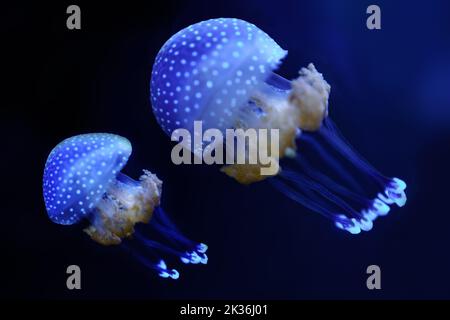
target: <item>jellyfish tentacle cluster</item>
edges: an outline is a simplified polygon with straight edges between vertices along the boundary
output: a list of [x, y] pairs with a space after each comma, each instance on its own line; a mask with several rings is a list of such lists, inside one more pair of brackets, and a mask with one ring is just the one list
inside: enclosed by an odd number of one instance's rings
[[251, 23], [236, 18], [218, 18], [204, 21], [191, 25], [172, 36], [163, 46], [156, 57], [152, 72], [150, 88], [153, 112], [162, 129], [170, 136], [178, 127], [192, 131], [194, 121], [201, 121], [205, 129], [213, 128], [223, 131], [236, 128], [279, 129], [279, 151], [276, 160], [281, 162], [281, 169], [273, 176], [263, 176], [259, 174], [262, 164], [228, 164], [220, 170], [244, 185], [268, 179], [278, 189], [289, 197], [309, 208], [333, 220], [337, 227], [355, 234], [371, 229], [376, 218], [387, 214], [393, 204], [403, 206], [406, 201], [405, 189], [407, 184], [400, 179], [384, 177], [357, 153], [339, 132], [329, 116], [329, 99], [331, 87], [313, 64], [300, 69], [298, 78], [289, 81], [274, 72], [287, 54], [269, 35]]
[[85, 232], [95, 241], [104, 245], [117, 244], [121, 243], [122, 238], [129, 236], [134, 233], [134, 226], [137, 222], [148, 223], [152, 217], [153, 212], [156, 206], [160, 205], [160, 197], [162, 186], [162, 182], [153, 174], [144, 169], [144, 174], [140, 177], [139, 182], [135, 181], [122, 173], [118, 173], [117, 179], [112, 182], [96, 206], [96, 215], [90, 215], [91, 225], [85, 229]]
[[[372, 229], [374, 220], [378, 217], [387, 215], [390, 210], [390, 205], [395, 204], [401, 207], [406, 203], [406, 197], [404, 192], [406, 185], [403, 181], [397, 178], [389, 178], [385, 177], [350, 149], [346, 151], [347, 147], [341, 146], [334, 148], [328, 144], [334, 144], [336, 139], [341, 140], [335, 136], [329, 137], [329, 133], [324, 133], [334, 126], [331, 119], [326, 119], [321, 129], [317, 132], [311, 133], [305, 132], [297, 140], [298, 149], [302, 152], [296, 159], [294, 163], [287, 161], [283, 163], [284, 170], [275, 178], [270, 181], [291, 198], [320, 213], [334, 220], [337, 227], [355, 234]], [[350, 177], [347, 172], [353, 173]]]
[[[160, 200], [162, 189], [162, 181], [148, 170], [144, 170], [138, 181], [131, 178], [121, 172], [132, 152], [131, 144], [127, 139], [117, 135], [104, 133], [76, 135], [63, 141], [54, 148], [48, 158], [45, 166], [43, 187], [45, 204], [49, 218], [57, 224], [68, 225], [77, 223], [86, 218], [91, 224], [83, 230], [95, 241], [102, 245], [120, 245], [131, 248], [129, 244], [123, 244], [125, 238], [135, 238], [147, 247], [152, 249], [150, 253], [156, 256], [161, 253], [173, 255], [184, 263], [207, 263], [206, 245], [189, 240], [178, 230], [160, 206]], [[179, 275], [178, 271], [168, 268], [165, 260], [158, 257], [153, 259], [146, 258], [147, 252], [142, 254], [133, 249], [133, 254], [141, 262], [155, 270], [161, 277], [177, 279]], [[151, 239], [146, 232], [136, 230], [134, 226], [139, 223], [148, 226], [151, 235], [160, 235], [168, 244]]]

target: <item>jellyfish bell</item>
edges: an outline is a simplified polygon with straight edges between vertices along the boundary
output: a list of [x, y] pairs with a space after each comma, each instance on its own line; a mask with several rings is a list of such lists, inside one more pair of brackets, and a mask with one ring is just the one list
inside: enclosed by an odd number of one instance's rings
[[[172, 253], [186, 263], [207, 263], [206, 245], [194, 243], [181, 234], [160, 207], [160, 200], [162, 188], [162, 181], [148, 170], [144, 170], [138, 182], [120, 172], [126, 164], [132, 152], [131, 143], [125, 138], [117, 135], [105, 133], [80, 134], [67, 139], [58, 144], [51, 152], [45, 165], [43, 183], [44, 200], [49, 218], [57, 224], [68, 225], [77, 223], [86, 218], [91, 224], [83, 230], [96, 242], [102, 245], [120, 245], [129, 249], [142, 263], [156, 270], [161, 277], [178, 278], [179, 274], [175, 269], [168, 269], [165, 261], [161, 259], [150, 259], [138, 253], [127, 244], [123, 243], [124, 239], [134, 237], [156, 252]], [[153, 233], [160, 235], [171, 244], [167, 245], [150, 239], [143, 233], [134, 229], [137, 223], [147, 224]]]
[[[273, 73], [287, 53], [271, 37], [254, 25], [243, 20], [231, 18], [221, 18], [199, 22], [178, 32], [165, 43], [157, 55], [152, 71], [151, 86], [151, 99], [154, 113], [158, 122], [165, 132], [170, 135], [180, 127], [193, 131], [194, 120], [201, 120], [204, 130], [212, 128], [221, 130], [224, 134], [227, 128], [275, 128], [280, 130], [280, 155], [292, 154], [295, 147], [294, 139], [299, 128], [305, 130], [314, 130], [318, 128], [327, 112], [328, 98], [330, 87], [313, 65], [301, 69], [299, 78], [292, 82], [292, 88], [288, 94], [284, 91], [268, 83], [268, 79], [283, 86], [282, 78]], [[258, 166], [247, 165], [225, 167], [224, 172], [236, 178], [243, 183], [251, 183], [265, 178], [258, 174]], [[241, 174], [254, 170], [255, 174]], [[193, 147], [192, 152], [197, 153], [198, 148]], [[243, 175], [248, 178], [240, 179]]]
[[236, 110], [248, 101], [248, 95], [260, 86], [261, 82], [268, 77], [272, 69], [275, 69], [287, 52], [277, 45], [273, 39], [252, 24], [238, 19], [212, 19], [192, 25], [178, 32], [165, 43], [157, 55], [152, 71], [151, 86], [151, 98], [154, 113], [162, 129], [170, 135], [174, 129], [181, 127], [192, 129], [193, 119], [202, 119], [204, 129], [215, 128], [224, 129], [233, 127], [236, 121]]
[[161, 128], [169, 135], [180, 128], [192, 130], [194, 121], [202, 121], [204, 129], [215, 128], [223, 131], [229, 128], [262, 128], [279, 130], [279, 149], [275, 160], [282, 161], [281, 169], [270, 175], [261, 175], [263, 163], [251, 164], [232, 164], [221, 167], [223, 172], [243, 184], [249, 184], [267, 179], [287, 196], [311, 209], [332, 219], [337, 227], [353, 233], [371, 229], [373, 220], [388, 213], [391, 204], [402, 206], [406, 203], [405, 189], [406, 185], [401, 179], [384, 177], [357, 153], [345, 140], [329, 117], [329, 98], [331, 87], [313, 64], [300, 69], [298, 78], [289, 81], [274, 72], [287, 54], [270, 36], [253, 24], [234, 18], [220, 18], [203, 21], [189, 26], [172, 36], [163, 46], [156, 57], [152, 72], [150, 88], [153, 112]]

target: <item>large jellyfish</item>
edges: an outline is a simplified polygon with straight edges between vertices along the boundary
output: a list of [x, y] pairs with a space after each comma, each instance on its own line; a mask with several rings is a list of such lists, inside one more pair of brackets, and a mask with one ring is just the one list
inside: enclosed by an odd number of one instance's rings
[[[406, 203], [405, 189], [407, 184], [398, 178], [386, 178], [358, 154], [340, 133], [329, 116], [328, 101], [331, 88], [312, 63], [300, 70], [298, 78], [291, 81], [273, 73], [287, 53], [268, 35], [251, 23], [236, 18], [219, 18], [196, 23], [176, 33], [161, 48], [154, 62], [151, 80], [151, 100], [154, 113], [161, 128], [169, 135], [181, 128], [193, 131], [194, 121], [202, 121], [203, 129], [215, 128], [223, 131], [240, 128], [279, 129], [279, 144], [277, 161], [283, 158], [278, 171], [268, 179], [274, 186], [295, 201], [331, 219], [337, 227], [355, 234], [372, 229], [374, 219], [388, 213], [392, 204], [402, 206]], [[242, 184], [248, 184], [267, 179], [261, 173], [262, 162], [254, 164], [233, 164], [222, 166], [222, 171]], [[191, 148], [195, 155], [197, 148]]]
[[[146, 266], [156, 271], [158, 275], [164, 278], [176, 279], [180, 276], [177, 270], [168, 268], [166, 263], [158, 254], [165, 253], [180, 259], [184, 263], [207, 263], [206, 244], [196, 243], [183, 236], [169, 219], [160, 206], [162, 181], [149, 171], [143, 169], [143, 175], [136, 181], [120, 172], [127, 162], [132, 150], [130, 142], [125, 138], [117, 135], [104, 133], [80, 134], [67, 139], [58, 144], [51, 152], [46, 163], [43, 180], [43, 193], [48, 216], [55, 223], [63, 225], [72, 225], [86, 218], [91, 224], [83, 230], [94, 240], [101, 245], [119, 245], [124, 248]], [[130, 241], [125, 242], [124, 239], [134, 237], [140, 247], [151, 249], [141, 253], [138, 246]], [[147, 225], [148, 230], [134, 227], [140, 222]]]

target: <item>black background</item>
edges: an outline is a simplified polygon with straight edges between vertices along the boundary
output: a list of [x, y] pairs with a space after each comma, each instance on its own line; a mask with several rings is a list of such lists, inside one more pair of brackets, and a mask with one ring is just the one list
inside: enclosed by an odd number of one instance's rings
[[[1, 107], [2, 161], [2, 268], [1, 295], [8, 297], [35, 298], [140, 298], [228, 299], [403, 298], [450, 298], [450, 275], [448, 187], [450, 156], [450, 6], [443, 1], [377, 1], [382, 10], [382, 31], [368, 31], [365, 25], [367, 1], [169, 1], [159, 2], [76, 2], [82, 11], [82, 29], [71, 31], [66, 28], [66, 8], [73, 2], [9, 4], [2, 8], [3, 73], [4, 81]], [[330, 222], [285, 198], [267, 183], [243, 187], [210, 166], [174, 166], [170, 159], [171, 143], [157, 124], [152, 114], [149, 99], [149, 79], [153, 61], [160, 47], [172, 34], [190, 24], [214, 17], [237, 17], [254, 23], [274, 38], [289, 54], [278, 73], [292, 79], [301, 67], [313, 61], [332, 87], [330, 113], [354, 146], [384, 173], [401, 177], [408, 183], [408, 204], [377, 221], [373, 231], [355, 236], [337, 230]], [[126, 136], [133, 144], [133, 154], [124, 172], [136, 178], [143, 167], [152, 170], [164, 181], [163, 206], [184, 233], [193, 239], [206, 242], [210, 248], [208, 266], [183, 267], [180, 281], [162, 280], [117, 248], [100, 247], [81, 232], [82, 226], [65, 227], [54, 224], [47, 218], [41, 190], [43, 168], [49, 151], [64, 138], [86, 132], [110, 132]], [[65, 288], [66, 266], [76, 264], [82, 268], [82, 291], [70, 291]], [[366, 266], [376, 264], [382, 268], [382, 291], [369, 291], [366, 287]]]

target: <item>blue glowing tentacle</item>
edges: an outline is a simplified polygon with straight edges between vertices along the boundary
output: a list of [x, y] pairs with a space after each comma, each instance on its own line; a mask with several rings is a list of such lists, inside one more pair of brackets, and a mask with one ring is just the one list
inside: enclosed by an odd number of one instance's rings
[[203, 253], [201, 257], [196, 251], [188, 252], [183, 252], [169, 247], [156, 241], [148, 239], [143, 236], [138, 232], [135, 233], [136, 238], [140, 240], [144, 245], [160, 250], [167, 253], [171, 254], [180, 258], [182, 262], [196, 264], [201, 263], [206, 264], [207, 258], [203, 257]]
[[[308, 208], [321, 214], [333, 220], [338, 228], [343, 229], [353, 234], [359, 234], [361, 230], [368, 231], [372, 229], [374, 220], [379, 216], [386, 215], [390, 210], [389, 206], [380, 197], [370, 201], [365, 197], [356, 193], [337, 183], [308, 164], [306, 158], [302, 157], [297, 163], [302, 171], [298, 173], [295, 171], [283, 169], [279, 176], [278, 181], [272, 181], [275, 186], [282, 192], [292, 199], [302, 204]], [[347, 198], [355, 205], [359, 204], [361, 211], [357, 210], [352, 205], [343, 199]], [[337, 208], [330, 208], [331, 203], [342, 209], [344, 214], [340, 214]], [[285, 179], [294, 185], [288, 184], [281, 179]]]
[[297, 157], [297, 164], [302, 168], [304, 172], [319, 183], [323, 185], [327, 185], [330, 189], [335, 191], [342, 196], [350, 198], [357, 203], [362, 207], [366, 207], [371, 205], [372, 201], [365, 197], [351, 190], [344, 186], [339, 184], [332, 179], [327, 176], [319, 171], [313, 168], [305, 158]]
[[175, 240], [182, 243], [187, 246], [191, 247], [195, 247], [195, 243], [183, 235], [178, 229], [161, 207], [157, 207], [154, 213], [153, 219], [155, 226], [161, 228], [161, 230], [168, 234]]
[[381, 193], [379, 193], [378, 192], [377, 197], [384, 202], [389, 205], [395, 203], [395, 201]]
[[136, 231], [135, 233], [136, 239], [137, 239], [141, 240], [144, 245], [154, 248], [173, 255], [178, 256], [180, 257], [184, 255], [184, 253], [175, 249], [171, 248], [156, 241], [143, 237], [140, 233]]
[[291, 181], [301, 188], [305, 188], [313, 190], [319, 194], [326, 198], [338, 206], [345, 211], [351, 216], [362, 218], [361, 214], [355, 210], [349, 205], [344, 201], [323, 186], [313, 181], [305, 175], [296, 173], [291, 171], [283, 170], [281, 173], [282, 176]]
[[[306, 197], [301, 194], [288, 185], [280, 178], [276, 177], [269, 180], [278, 190], [293, 200], [301, 204], [307, 208], [324, 216], [334, 221], [337, 226], [342, 229], [348, 231], [353, 234], [358, 234], [362, 229], [367, 231], [371, 229], [371, 221], [365, 222], [365, 218], [363, 223], [359, 223], [356, 219], [350, 219], [344, 215], [335, 213], [321, 204], [322, 202], [315, 201], [310, 198], [312, 197]], [[363, 226], [361, 229], [361, 225]]]
[[345, 230], [353, 234], [357, 234], [361, 232], [361, 230], [368, 231], [373, 227], [372, 221], [365, 218], [358, 220], [354, 218], [349, 218], [342, 214], [338, 214], [328, 209], [317, 201], [312, 200], [310, 197], [305, 197], [282, 181], [281, 178], [275, 177], [269, 180], [278, 190], [293, 200], [301, 204], [307, 208], [320, 214], [332, 220], [338, 228]]
[[[180, 234], [174, 231], [163, 226], [156, 222], [153, 222], [149, 225], [153, 228], [160, 234], [163, 236], [175, 246], [182, 248], [184, 253], [178, 255], [183, 263], [198, 263], [207, 264], [208, 258], [206, 252], [208, 248], [207, 244], [200, 243], [198, 244], [188, 240], [188, 242], [183, 242], [179, 241]], [[175, 250], [178, 252], [183, 252], [180, 250]]]
[[[286, 169], [284, 172], [284, 176], [295, 183], [297, 187], [303, 188], [310, 188], [321, 194], [323, 197], [341, 207], [346, 213], [346, 215], [342, 214], [337, 215], [332, 213], [334, 211], [328, 211], [327, 214], [331, 219], [335, 221], [336, 226], [340, 228], [348, 231], [354, 234], [358, 233], [362, 230], [367, 231], [371, 230], [373, 226], [373, 222], [377, 217], [386, 215], [390, 210], [389, 206], [379, 199], [375, 199], [369, 202], [365, 208], [359, 212], [354, 209], [344, 201], [335, 196], [324, 187], [319, 184], [311, 183], [306, 176], [290, 172], [286, 172]], [[323, 206], [315, 205], [314, 211], [321, 212], [316, 208], [320, 207], [323, 211]], [[320, 199], [321, 203], [325, 203], [325, 199]], [[315, 201], [319, 201], [316, 198]]]
[[324, 121], [324, 127], [318, 132], [327, 138], [325, 139], [339, 152], [350, 160], [352, 164], [370, 174], [372, 177], [377, 179], [381, 185], [385, 186], [390, 180], [390, 179], [384, 176], [377, 170], [366, 160], [347, 142], [345, 138], [340, 132], [334, 124], [331, 119], [327, 118]]
[[205, 253], [209, 247], [203, 243], [197, 243], [189, 239], [182, 234], [170, 220], [168, 216], [161, 207], [157, 207], [154, 213], [154, 217], [151, 224], [154, 228], [158, 229], [161, 233], [163, 235], [170, 240], [179, 244], [183, 246], [199, 252], [200, 253]]
[[[304, 175], [298, 175], [283, 168], [280, 175], [269, 180], [276, 188], [295, 201], [314, 211], [334, 220], [336, 226], [357, 235], [362, 230], [367, 231], [372, 229], [374, 220], [378, 217], [389, 213], [391, 204], [395, 203], [399, 206], [403, 206], [406, 201], [405, 189], [407, 184], [397, 178], [388, 178], [384, 176], [359, 154], [347, 141], [330, 119], [326, 118], [323, 125], [318, 134], [314, 133], [302, 132], [297, 139], [299, 154], [295, 159]], [[302, 156], [303, 142], [314, 149], [315, 154], [324, 161], [327, 168], [333, 171], [330, 178], [325, 172], [315, 169], [306, 162], [306, 158]], [[286, 96], [291, 88], [291, 82], [273, 73], [266, 81], [268, 87], [267, 91], [276, 93], [283, 90]], [[374, 192], [374, 198], [370, 199], [371, 191], [367, 193], [369, 186], [364, 185], [365, 178], [374, 182], [372, 187], [379, 186], [378, 192]], [[360, 171], [354, 176], [343, 166], [347, 162]], [[329, 146], [340, 155], [337, 159], [328, 151]], [[344, 209], [346, 215], [335, 212], [336, 206]], [[365, 177], [359, 182], [360, 173]], [[337, 174], [337, 181], [333, 180]], [[276, 89], [271, 91], [270, 86]]]
[[347, 151], [353, 155], [355, 159], [357, 159], [362, 163], [375, 174], [382, 178], [389, 179], [383, 175], [374, 167], [355, 149], [353, 147], [337, 127], [335, 123], [329, 118], [324, 119], [324, 126], [335, 136], [340, 140], [342, 146], [344, 146]]
[[378, 198], [371, 200], [352, 191], [343, 186], [342, 186], [335, 182], [331, 179], [308, 164], [306, 159], [301, 159], [303, 160], [298, 162], [303, 169], [306, 173], [308, 175], [322, 185], [326, 185], [332, 190], [344, 197], [347, 197], [353, 201], [357, 203], [363, 208], [361, 212], [362, 217], [366, 220], [372, 221], [376, 219], [376, 217], [386, 215], [390, 209], [387, 205], [394, 203], [394, 201], [380, 193], [378, 194]]
[[171, 269], [167, 268], [165, 261], [161, 259], [156, 262], [152, 262], [150, 259], [146, 258], [139, 254], [133, 249], [129, 247], [129, 246], [122, 242], [121, 246], [122, 248], [127, 250], [132, 256], [142, 264], [148, 268], [155, 270], [160, 277], [165, 278], [170, 278], [175, 280], [179, 278], [179, 272], [175, 269]]
[[155, 221], [155, 222], [151, 224], [152, 227], [156, 229], [166, 238], [173, 243], [183, 247], [192, 248], [200, 252], [206, 252], [208, 248], [209, 247], [205, 244], [201, 243], [197, 243], [188, 239], [178, 232], [168, 228], [165, 226]]
[[[328, 166], [332, 168], [335, 173], [339, 174], [339, 176], [356, 190], [362, 190], [361, 185], [356, 180], [353, 176], [346, 174], [347, 170], [343, 167], [341, 163], [334, 158], [332, 158], [324, 148], [324, 147], [319, 144], [313, 136], [315, 133], [309, 134], [311, 133], [304, 133], [299, 138], [299, 142], [307, 142], [310, 146], [314, 148], [316, 153], [325, 161]], [[297, 157], [297, 161], [302, 161], [302, 157]]]
[[[169, 247], [159, 244], [159, 248], [165, 248], [168, 253], [170, 251], [179, 257], [183, 263], [198, 263], [207, 264], [208, 258], [206, 254], [208, 247], [206, 244], [201, 243], [197, 243], [185, 237], [171, 221], [167, 215], [161, 207], [157, 207], [154, 212], [152, 219], [148, 225], [165, 238], [170, 241], [173, 246], [179, 249], [173, 249]], [[140, 239], [146, 241], [152, 241], [145, 239]], [[147, 242], [149, 245], [151, 242]], [[156, 242], [151, 244], [158, 243]]]
[[[381, 195], [381, 196], [386, 196], [400, 207], [404, 206], [406, 203], [407, 199], [406, 195], [404, 191], [406, 188], [406, 183], [402, 180], [398, 178], [393, 178], [389, 183], [384, 192], [384, 195]], [[379, 194], [379, 198], [382, 199], [382, 198]]]
[[269, 180], [276, 188], [278, 190], [293, 200], [301, 204], [311, 210], [320, 213], [326, 217], [334, 220], [335, 214], [330, 211], [325, 205], [321, 205], [319, 201], [314, 201], [313, 198], [314, 197], [302, 195], [301, 193], [294, 189], [283, 181], [280, 177], [276, 176]]
[[390, 199], [384, 202], [388, 204], [394, 202], [400, 207], [404, 206], [407, 199], [404, 191], [406, 188], [406, 183], [400, 179], [395, 177], [391, 179], [384, 176], [377, 170], [366, 160], [346, 141], [345, 137], [341, 134], [336, 126], [328, 117], [324, 122], [324, 128], [318, 131], [323, 134], [334, 148], [343, 155], [349, 158], [355, 166], [363, 170], [373, 177], [384, 189], [384, 194], [379, 195], [378, 198], [384, 201], [384, 199]]
[[160, 206], [158, 206], [155, 210], [153, 215], [155, 216], [153, 217], [159, 220], [169, 228], [174, 230], [177, 231], [178, 231], [178, 229], [174, 223], [170, 220], [168, 216]]

